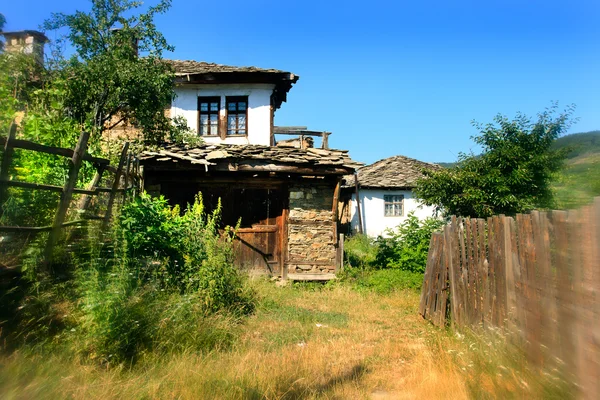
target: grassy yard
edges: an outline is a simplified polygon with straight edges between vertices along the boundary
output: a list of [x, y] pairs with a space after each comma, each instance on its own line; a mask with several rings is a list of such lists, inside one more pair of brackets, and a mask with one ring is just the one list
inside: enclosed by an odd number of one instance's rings
[[230, 347], [206, 354], [186, 354], [160, 357], [150, 355], [132, 368], [105, 368], [80, 362], [55, 353], [42, 356], [21, 351], [2, 358], [0, 369], [0, 391], [3, 399], [24, 398], [187, 398], [250, 398], [467, 398], [467, 389], [460, 370], [446, 352], [439, 354], [438, 347], [447, 335], [434, 329], [417, 315], [418, 292], [409, 289], [384, 295], [355, 290], [343, 285], [327, 288], [310, 285], [277, 288], [272, 282], [256, 281], [255, 285], [261, 299], [256, 313], [238, 327], [237, 338]]
[[415, 289], [396, 290], [383, 295], [356, 285], [345, 283], [328, 286], [310, 284], [280, 287], [269, 281], [254, 281], [253, 285], [261, 298], [255, 313], [236, 328], [229, 346], [203, 354], [147, 355], [135, 365], [108, 368], [80, 361], [57, 351], [46, 354], [22, 350], [0, 357], [0, 394], [3, 399], [60, 398], [89, 399], [223, 399], [367, 399], [568, 398], [561, 381], [547, 374], [536, 374], [526, 370], [519, 357], [507, 356], [502, 340], [464, 336], [434, 328], [417, 314], [419, 294]]

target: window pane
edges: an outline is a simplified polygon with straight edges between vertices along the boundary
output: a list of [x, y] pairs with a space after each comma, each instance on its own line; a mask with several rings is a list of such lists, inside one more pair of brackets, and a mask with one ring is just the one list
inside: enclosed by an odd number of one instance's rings
[[228, 110], [231, 111], [236, 111], [236, 103], [231, 102], [233, 103], [228, 103]]
[[238, 105], [238, 110], [241, 111], [245, 111], [246, 109], [246, 102], [239, 102]]
[[209, 134], [208, 129], [208, 116], [206, 115], [200, 115], [200, 135], [205, 135]]
[[229, 115], [228, 118], [228, 134], [233, 134], [237, 127], [236, 124], [237, 116], [235, 115]]
[[245, 130], [246, 126], [246, 116], [242, 114], [240, 115], [238, 115], [238, 129], [243, 130], [241, 129]]
[[210, 107], [211, 111], [218, 111], [218, 103], [214, 102], [210, 104]]
[[208, 111], [208, 103], [201, 103], [200, 106], [200, 110], [203, 111]]

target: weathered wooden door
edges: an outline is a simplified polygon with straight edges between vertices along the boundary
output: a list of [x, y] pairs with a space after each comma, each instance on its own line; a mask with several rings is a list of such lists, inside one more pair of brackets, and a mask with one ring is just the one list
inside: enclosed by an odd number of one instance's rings
[[238, 229], [235, 245], [236, 263], [238, 267], [258, 273], [266, 273], [279, 276], [282, 272], [283, 260], [283, 248], [285, 224], [283, 210], [286, 197], [283, 188], [275, 189], [240, 189], [236, 191], [236, 202], [238, 206], [239, 214], [242, 219], [242, 227]]

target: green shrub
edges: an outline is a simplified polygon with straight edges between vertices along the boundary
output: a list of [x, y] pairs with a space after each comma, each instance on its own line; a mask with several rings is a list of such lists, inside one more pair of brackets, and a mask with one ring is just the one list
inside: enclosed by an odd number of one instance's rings
[[98, 248], [77, 276], [80, 293], [80, 306], [74, 342], [76, 349], [87, 357], [105, 363], [132, 362], [146, 352], [200, 351], [229, 346], [234, 338], [234, 327], [240, 317], [252, 311], [254, 307], [254, 295], [233, 263], [233, 240], [235, 229], [226, 227], [220, 232], [220, 204], [212, 214], [205, 214], [201, 195], [181, 216], [178, 207], [170, 208], [163, 198], [152, 198], [145, 194], [123, 207], [112, 243], [112, 259], [106, 257], [110, 252]]
[[344, 250], [346, 262], [353, 268], [365, 268], [374, 266], [377, 259], [379, 249], [377, 243], [370, 237], [365, 234], [356, 234], [346, 239], [344, 243]]
[[380, 237], [377, 239], [378, 251], [376, 262], [378, 266], [385, 268], [396, 268], [411, 272], [424, 273], [426, 265], [430, 241], [432, 233], [440, 228], [444, 225], [444, 221], [432, 218], [427, 218], [421, 221], [411, 212], [402, 224], [396, 228], [387, 230], [388, 237]]

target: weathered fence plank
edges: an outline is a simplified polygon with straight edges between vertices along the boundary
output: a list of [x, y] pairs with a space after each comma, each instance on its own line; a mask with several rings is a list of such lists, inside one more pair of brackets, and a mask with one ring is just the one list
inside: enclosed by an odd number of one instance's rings
[[[564, 377], [575, 383], [580, 398], [593, 399], [600, 398], [600, 294], [600, 197], [595, 199], [594, 204], [575, 211], [533, 212], [529, 214], [517, 214], [515, 218], [499, 215], [484, 220], [452, 217], [442, 232], [432, 235], [419, 312], [438, 326], [444, 326], [445, 318], [451, 318], [453, 328], [485, 326], [503, 328], [513, 343], [524, 348], [528, 363], [535, 368], [561, 372]], [[450, 302], [449, 313], [446, 306], [439, 302], [444, 299]]]
[[13, 143], [15, 139], [17, 126], [15, 122], [12, 122], [10, 128], [9, 133], [7, 137], [4, 142], [4, 149], [2, 157], [2, 161], [0, 165], [0, 206], [2, 206], [6, 200], [7, 186], [4, 182], [8, 181], [9, 175], [9, 169], [11, 164], [14, 151], [13, 148]]
[[47, 262], [51, 260], [54, 246], [57, 242], [70, 204], [75, 186], [76, 185], [79, 172], [87, 146], [88, 141], [90, 136], [89, 132], [82, 132], [74, 151], [67, 180], [64, 187], [54, 221], [53, 228], [50, 233], [46, 247], [45, 255]]

